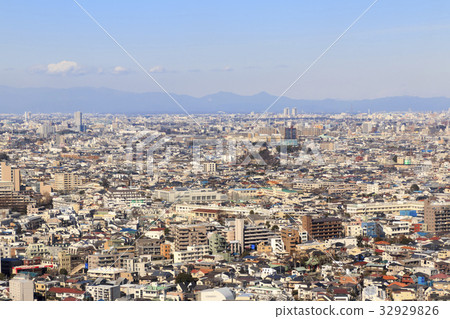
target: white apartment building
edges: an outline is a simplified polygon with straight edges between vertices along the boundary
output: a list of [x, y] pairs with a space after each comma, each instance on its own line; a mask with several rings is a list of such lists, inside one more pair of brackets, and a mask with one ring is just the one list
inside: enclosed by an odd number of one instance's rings
[[393, 221], [392, 224], [388, 224], [383, 226], [383, 230], [385, 234], [385, 236], [390, 237], [401, 235], [405, 235], [409, 234], [410, 230], [410, 225], [408, 222], [402, 221]]
[[160, 199], [170, 203], [177, 202], [205, 202], [224, 201], [228, 199], [228, 195], [207, 189], [190, 189], [182, 187], [166, 190], [156, 190], [154, 196], [156, 199]]
[[270, 245], [274, 253], [280, 253], [285, 251], [284, 243], [283, 242], [281, 238], [282, 237], [274, 237], [270, 238]]
[[3, 258], [11, 258], [11, 246], [4, 242], [0, 242], [0, 259]]
[[120, 286], [118, 285], [94, 285], [92, 286], [88, 286], [87, 288], [87, 292], [90, 293], [94, 301], [100, 301], [98, 300], [109, 301], [113, 301], [120, 297]]
[[34, 299], [34, 282], [31, 280], [19, 278], [14, 278], [9, 281], [10, 297], [13, 301], [33, 301]]
[[363, 230], [361, 226], [361, 224], [349, 224], [344, 227], [345, 235], [345, 236], [352, 237], [357, 237], [363, 235]]
[[379, 184], [377, 183], [373, 183], [375, 184], [366, 184], [367, 189], [367, 193], [378, 193], [379, 191]]
[[103, 278], [111, 280], [115, 280], [119, 278], [120, 277], [120, 273], [128, 271], [125, 269], [118, 268], [112, 267], [100, 267], [93, 269], [89, 269], [87, 273], [90, 278]]
[[46, 256], [49, 254], [49, 250], [48, 247], [41, 243], [34, 243], [27, 246], [25, 253], [27, 258], [31, 258], [39, 256], [40, 257]]
[[164, 284], [153, 282], [145, 285], [137, 285], [129, 284], [121, 285], [121, 291], [127, 295], [127, 296], [131, 296], [135, 299], [146, 300], [158, 300], [162, 301], [167, 300], [175, 300], [180, 301], [179, 297], [175, 295], [172, 297], [166, 293], [176, 290], [176, 284]]
[[381, 213], [399, 215], [400, 211], [407, 210], [415, 210], [419, 216], [423, 216], [424, 206], [424, 202], [390, 202], [386, 203], [365, 203], [351, 204], [347, 205], [347, 213], [351, 215], [366, 214]]
[[147, 201], [145, 197], [138, 190], [132, 189], [111, 189], [104, 195], [104, 206], [107, 207], [123, 206], [132, 207], [139, 207], [145, 205]]
[[241, 214], [245, 214], [245, 215], [249, 214], [252, 209], [251, 207], [230, 207], [210, 205], [208, 206], [203, 205], [183, 204], [177, 204], [176, 206], [175, 204], [175, 209], [176, 213], [181, 214], [185, 214], [189, 213], [193, 210], [198, 209], [206, 209], [204, 208], [213, 209], [219, 209], [224, 212], [237, 215]]
[[210, 250], [209, 245], [202, 245], [200, 246], [189, 246], [188, 245], [187, 250], [181, 251], [175, 251], [174, 254], [174, 263], [181, 263], [192, 262], [202, 258], [204, 256], [209, 254]]

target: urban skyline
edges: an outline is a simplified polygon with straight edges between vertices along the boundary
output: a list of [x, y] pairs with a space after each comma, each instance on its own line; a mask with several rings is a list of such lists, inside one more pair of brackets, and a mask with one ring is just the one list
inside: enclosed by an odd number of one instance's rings
[[154, 115], [140, 116], [84, 114], [79, 111], [69, 114], [45, 114], [1, 115], [0, 126], [3, 137], [0, 147], [0, 253], [1, 263], [0, 300], [117, 300], [352, 301], [448, 300], [450, 230], [449, 177], [449, 111], [426, 117], [422, 113], [301, 114], [294, 108], [286, 108], [261, 120], [259, 114], [222, 114], [196, 115], [194, 125], [185, 125], [191, 120], [188, 115]]

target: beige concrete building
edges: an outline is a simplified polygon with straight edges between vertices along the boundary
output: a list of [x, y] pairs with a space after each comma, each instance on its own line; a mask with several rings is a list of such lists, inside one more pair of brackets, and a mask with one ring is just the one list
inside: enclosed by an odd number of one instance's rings
[[427, 226], [427, 231], [434, 233], [445, 233], [450, 232], [450, 204], [446, 204], [432, 203], [428, 200], [426, 200], [424, 206], [424, 222]]
[[56, 173], [55, 176], [54, 188], [57, 190], [62, 191], [67, 191], [76, 189], [82, 185], [82, 181], [81, 177], [72, 173]]
[[209, 226], [203, 225], [188, 225], [184, 226], [177, 226], [175, 229], [175, 251], [186, 251], [188, 246], [200, 246], [208, 244], [207, 234], [209, 230], [211, 230]]
[[9, 166], [4, 162], [2, 162], [0, 167], [0, 171], [1, 181], [4, 182], [11, 182], [13, 185], [14, 191], [20, 191], [21, 177], [20, 170], [16, 168], [11, 168], [13, 167]]

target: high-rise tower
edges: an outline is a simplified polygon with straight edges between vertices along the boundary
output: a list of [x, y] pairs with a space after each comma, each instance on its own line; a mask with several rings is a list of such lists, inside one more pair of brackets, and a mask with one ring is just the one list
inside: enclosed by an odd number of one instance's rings
[[82, 114], [80, 111], [78, 111], [74, 113], [74, 124], [76, 129], [81, 132], [83, 131]]

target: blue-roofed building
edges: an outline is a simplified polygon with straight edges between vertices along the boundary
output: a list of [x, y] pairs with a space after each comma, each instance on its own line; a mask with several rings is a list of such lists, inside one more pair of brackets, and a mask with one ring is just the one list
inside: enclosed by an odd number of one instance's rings
[[400, 216], [404, 216], [417, 217], [417, 211], [415, 210], [401, 210], [400, 212]]
[[384, 234], [382, 228], [378, 223], [374, 222], [364, 222], [360, 224], [363, 230], [363, 235], [365, 236], [374, 238], [379, 237], [384, 237]]
[[137, 232], [137, 230], [130, 228], [122, 228], [120, 231], [120, 232], [135, 233]]

